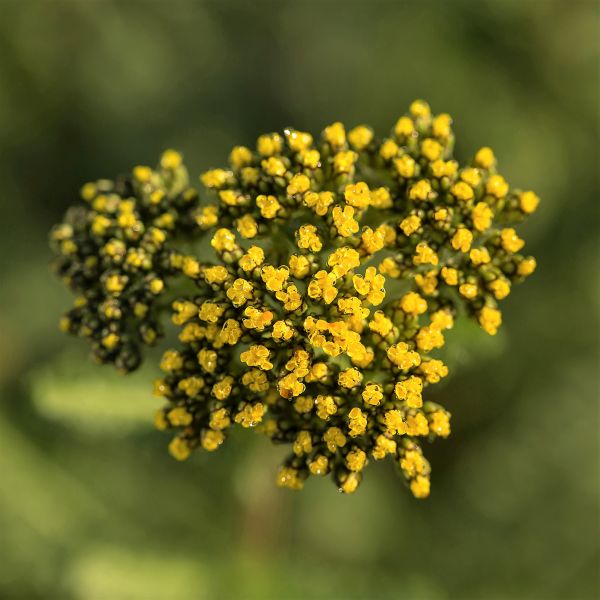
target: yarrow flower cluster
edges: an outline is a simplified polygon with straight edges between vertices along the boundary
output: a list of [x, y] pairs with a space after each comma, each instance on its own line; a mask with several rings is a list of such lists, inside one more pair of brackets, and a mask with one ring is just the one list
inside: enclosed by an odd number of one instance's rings
[[539, 200], [534, 192], [512, 189], [497, 171], [493, 150], [481, 147], [467, 166], [453, 159], [454, 137], [449, 114], [432, 115], [428, 104], [417, 99], [385, 139], [378, 139], [371, 128], [361, 125], [347, 131], [340, 122], [326, 127], [317, 142], [311, 134], [291, 129], [258, 137], [255, 150], [242, 146], [232, 148], [228, 167], [209, 170], [200, 177], [206, 191], [205, 203], [191, 187], [179, 153], [165, 151], [157, 168], [136, 167], [131, 175], [114, 182], [103, 180], [83, 186], [84, 205], [72, 209], [51, 236], [58, 254], [56, 270], [77, 293], [75, 305], [60, 322], [63, 329], [91, 340], [94, 357], [129, 372], [140, 364], [140, 344], [153, 344], [161, 333], [158, 318], [167, 290], [171, 291], [172, 322], [179, 327], [180, 347], [165, 351], [160, 366], [165, 375], [154, 383], [154, 393], [168, 402], [155, 418], [157, 428], [176, 431], [168, 449], [175, 458], [185, 460], [196, 447], [212, 452], [221, 446], [233, 425], [259, 430], [276, 443], [288, 443], [291, 452], [277, 473], [278, 485], [300, 490], [309, 475], [330, 475], [341, 492], [355, 492], [367, 462], [392, 456], [416, 498], [430, 495], [430, 467], [419, 442], [450, 435], [450, 413], [424, 397], [427, 389], [449, 374], [446, 366], [436, 355], [458, 315], [474, 319], [489, 335], [495, 335], [503, 320], [497, 303], [536, 268], [535, 259], [521, 253], [525, 243], [513, 228], [537, 208]]

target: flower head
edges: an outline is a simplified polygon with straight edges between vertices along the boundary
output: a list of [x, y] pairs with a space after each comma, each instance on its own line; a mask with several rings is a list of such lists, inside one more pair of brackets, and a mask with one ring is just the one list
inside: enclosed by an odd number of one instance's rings
[[[180, 155], [167, 150], [156, 170], [142, 165], [121, 181], [88, 183], [82, 190], [84, 205], [72, 209], [52, 233], [59, 274], [78, 294], [74, 307], [61, 322], [63, 329], [90, 339], [96, 358], [130, 371], [140, 362], [140, 343], [154, 343], [160, 333], [156, 300], [166, 292], [170, 279], [178, 275], [195, 291], [174, 300], [172, 321], [181, 328], [179, 348], [166, 351], [160, 364], [165, 374], [154, 389], [168, 403], [156, 418], [158, 428], [176, 431], [169, 451], [184, 461], [196, 447], [215, 452], [225, 441], [231, 427], [254, 428], [278, 443], [289, 443], [290, 451], [277, 475], [278, 485], [300, 490], [310, 475], [330, 475], [343, 493], [355, 492], [370, 459], [394, 458], [415, 497], [424, 498], [430, 493], [430, 467], [422, 452], [421, 441], [450, 435], [450, 413], [426, 399], [428, 388], [449, 374], [446, 365], [435, 356], [459, 312], [475, 320], [488, 333], [494, 336], [503, 321], [497, 303], [536, 268], [535, 259], [519, 254], [525, 244], [514, 227], [537, 208], [540, 199], [531, 191], [514, 191], [497, 171], [495, 154], [487, 147], [478, 150], [471, 164], [461, 166], [452, 156], [454, 140], [450, 115], [433, 115], [426, 102], [415, 101], [383, 140], [364, 124], [347, 131], [340, 122], [326, 127], [320, 139], [294, 129], [259, 136], [255, 150], [237, 145], [229, 155], [230, 167], [210, 170], [202, 175], [206, 201], [200, 207], [197, 193], [190, 189]], [[182, 236], [206, 238], [209, 250], [200, 257], [180, 251], [175, 243]]]

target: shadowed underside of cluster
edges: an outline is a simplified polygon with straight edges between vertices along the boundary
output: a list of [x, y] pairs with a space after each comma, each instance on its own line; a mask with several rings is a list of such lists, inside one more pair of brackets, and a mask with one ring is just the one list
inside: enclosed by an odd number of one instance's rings
[[176, 431], [168, 449], [176, 459], [186, 459], [196, 447], [216, 451], [234, 424], [260, 431], [276, 443], [288, 443], [291, 452], [277, 474], [277, 484], [300, 490], [309, 475], [331, 475], [341, 492], [355, 492], [368, 461], [393, 457], [416, 498], [428, 497], [430, 467], [422, 452], [420, 440], [450, 435], [449, 411], [425, 399], [427, 389], [446, 376], [449, 369], [435, 355], [456, 318], [473, 318], [492, 336], [502, 323], [498, 302], [535, 269], [535, 260], [521, 253], [524, 243], [513, 227], [535, 210], [540, 199], [531, 191], [512, 190], [497, 170], [493, 150], [483, 146], [464, 167], [453, 159], [454, 138], [448, 114], [433, 115], [425, 101], [415, 101], [386, 138], [378, 138], [367, 125], [347, 130], [338, 122], [325, 128], [319, 140], [295, 129], [259, 136], [254, 150], [240, 145], [232, 149], [228, 168], [208, 170], [200, 177], [206, 191], [202, 198], [190, 186], [180, 153], [166, 150], [156, 169], [138, 165], [128, 177], [85, 184], [82, 205], [72, 208], [50, 236], [57, 252], [56, 271], [77, 294], [74, 306], [61, 321], [62, 329], [91, 340], [94, 358], [128, 372], [139, 366], [141, 344], [154, 344], [161, 335], [160, 313], [170, 308], [181, 345], [165, 352], [160, 365], [165, 374], [154, 383], [154, 392], [168, 401], [155, 420], [157, 427]]

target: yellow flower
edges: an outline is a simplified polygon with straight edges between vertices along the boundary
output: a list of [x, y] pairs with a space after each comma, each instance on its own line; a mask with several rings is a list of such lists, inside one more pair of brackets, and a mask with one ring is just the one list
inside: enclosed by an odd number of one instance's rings
[[416, 162], [410, 156], [406, 154], [394, 159], [394, 165], [398, 174], [404, 178], [411, 178], [415, 175], [416, 169]]
[[371, 191], [370, 198], [370, 205], [376, 208], [380, 209], [384, 209], [391, 208], [393, 204], [392, 199], [390, 193], [388, 189], [384, 187], [380, 187]]
[[252, 306], [248, 306], [244, 311], [244, 315], [246, 318], [242, 321], [244, 326], [248, 329], [254, 329], [257, 331], [262, 331], [271, 324], [274, 316], [273, 312], [268, 310], [260, 310]]
[[183, 461], [189, 457], [191, 453], [191, 449], [188, 444], [186, 440], [177, 436], [170, 442], [169, 447], [169, 453], [177, 460]]
[[398, 410], [394, 409], [387, 411], [384, 415], [384, 422], [386, 429], [386, 434], [391, 436], [394, 435], [404, 435], [406, 432], [406, 423], [404, 422], [402, 412]]
[[438, 115], [433, 119], [432, 124], [432, 131], [434, 136], [439, 138], [446, 139], [451, 136], [451, 129], [452, 119], [449, 114], [443, 113]]
[[492, 223], [493, 215], [492, 209], [484, 202], [479, 202], [474, 207], [471, 214], [474, 228], [480, 232], [486, 231]]
[[395, 126], [394, 131], [395, 135], [400, 138], [403, 137], [408, 137], [412, 135], [414, 131], [414, 125], [412, 119], [408, 117], [400, 117]]
[[283, 141], [280, 135], [275, 133], [276, 134], [269, 134], [261, 135], [257, 140], [257, 150], [260, 155], [267, 157], [269, 157], [282, 151]]
[[502, 229], [500, 233], [502, 246], [505, 251], [511, 253], [517, 252], [523, 248], [525, 243], [516, 233], [515, 228], [506, 228]]
[[474, 197], [474, 193], [472, 187], [467, 183], [463, 181], [459, 181], [451, 187], [451, 194], [459, 200], [466, 202], [472, 200]]
[[427, 353], [434, 349], [442, 347], [445, 343], [444, 338], [441, 332], [438, 328], [430, 326], [425, 326], [420, 329], [417, 334], [416, 339], [417, 348], [422, 352]]
[[303, 430], [298, 433], [292, 447], [294, 452], [297, 456], [301, 456], [304, 454], [308, 454], [312, 452], [313, 447], [311, 439], [311, 435], [309, 431]]
[[286, 172], [286, 167], [284, 162], [280, 159], [273, 157], [269, 157], [271, 158], [266, 159], [261, 162], [261, 165], [264, 171], [269, 175], [273, 177], [282, 177]]
[[428, 296], [436, 295], [435, 294], [438, 285], [437, 270], [432, 270], [423, 274], [419, 274], [421, 273], [415, 275], [415, 282], [419, 287], [422, 293]]
[[434, 177], [438, 178], [449, 177], [454, 177], [457, 171], [458, 167], [458, 163], [455, 161], [445, 161], [438, 159], [431, 163], [430, 166], [431, 171]]
[[529, 257], [522, 260], [519, 264], [517, 268], [518, 275], [522, 277], [528, 276], [534, 272], [536, 267], [536, 261], [533, 257]]
[[252, 186], [257, 184], [260, 177], [260, 172], [258, 168], [252, 167], [245, 167], [239, 172], [242, 177], [242, 181], [244, 185]]
[[211, 323], [215, 323], [218, 321], [225, 310], [225, 306], [214, 303], [209, 301], [204, 301], [200, 307], [198, 315], [201, 320]]
[[334, 202], [334, 196], [332, 192], [327, 191], [318, 193], [308, 191], [303, 198], [303, 203], [310, 208], [312, 208], [317, 215], [322, 216], [326, 215], [329, 209], [329, 206]]
[[428, 422], [426, 418], [420, 411], [415, 414], [408, 414], [406, 417], [406, 429], [408, 434], [412, 436], [426, 436], [429, 432], [429, 427]]
[[421, 362], [421, 358], [418, 352], [410, 350], [408, 344], [404, 342], [400, 342], [389, 347], [387, 351], [387, 357], [396, 366], [403, 370], [408, 370], [414, 367], [418, 367]]
[[346, 206], [342, 209], [339, 205], [333, 208], [333, 220], [339, 235], [343, 237], [348, 237], [357, 232], [359, 228], [359, 224], [354, 218], [355, 212], [353, 206]]
[[371, 304], [376, 305], [381, 304], [385, 296], [385, 290], [384, 286], [385, 282], [385, 277], [377, 272], [376, 267], [368, 267], [364, 276], [358, 275], [354, 275], [352, 279], [354, 288], [361, 296], [365, 296], [366, 298]]
[[306, 132], [303, 132], [291, 129], [285, 130], [285, 132], [288, 144], [291, 149], [297, 152], [300, 152], [305, 150], [311, 146], [313, 142], [313, 138], [311, 134]]
[[448, 209], [444, 208], [438, 208], [434, 213], [434, 219], [439, 222], [445, 221], [448, 220], [450, 213]]
[[233, 305], [236, 307], [242, 306], [246, 302], [253, 298], [254, 288], [250, 282], [238, 277], [228, 289], [226, 293], [227, 297], [231, 300]]
[[413, 449], [409, 449], [401, 451], [401, 458], [399, 462], [400, 467], [408, 479], [412, 479], [419, 475], [429, 474], [429, 465], [418, 446], [413, 445]]
[[395, 141], [391, 139], [386, 139], [382, 144], [379, 152], [380, 156], [386, 160], [389, 160], [393, 158], [397, 155], [399, 151], [399, 147]]
[[383, 394], [382, 389], [380, 385], [376, 383], [367, 383], [361, 395], [364, 402], [368, 405], [376, 406], [380, 404], [383, 398]]
[[314, 459], [308, 464], [310, 472], [314, 475], [323, 475], [328, 472], [329, 464], [328, 458], [321, 454], [322, 455], [316, 455]]
[[358, 156], [355, 152], [351, 151], [346, 151], [342, 152], [339, 152], [333, 156], [333, 163], [334, 169], [336, 173], [348, 173], [352, 172], [353, 168]]
[[428, 137], [427, 139], [423, 140], [421, 144], [421, 151], [422, 155], [426, 157], [430, 161], [434, 161], [440, 158], [442, 152], [442, 148], [441, 144], [437, 141]]
[[312, 252], [318, 252], [323, 246], [322, 242], [317, 232], [317, 228], [313, 225], [303, 225], [296, 232], [298, 248], [309, 250]]
[[284, 321], [280, 320], [274, 323], [273, 328], [273, 338], [277, 341], [289, 341], [293, 337], [294, 333], [294, 328]]
[[203, 378], [196, 376], [191, 376], [193, 377], [188, 377], [179, 381], [177, 388], [187, 395], [188, 397], [192, 398], [198, 395], [198, 394], [205, 386], [205, 382]]
[[355, 387], [361, 383], [362, 379], [362, 374], [355, 368], [351, 368], [339, 373], [338, 380], [338, 384], [345, 388], [351, 388]]
[[393, 325], [390, 319], [386, 317], [382, 311], [376, 311], [373, 316], [372, 320], [369, 324], [369, 328], [380, 335], [385, 337], [393, 329]]
[[507, 279], [503, 278], [498, 278], [490, 283], [488, 287], [494, 294], [495, 298], [499, 300], [503, 299], [509, 295], [511, 288], [510, 283]]
[[448, 437], [450, 434], [450, 415], [445, 411], [441, 410], [437, 410], [429, 415], [429, 430], [434, 433], [438, 436], [443, 437]]
[[211, 413], [211, 415], [209, 424], [212, 430], [219, 430], [226, 429], [231, 423], [228, 412], [226, 408], [221, 408]]
[[409, 199], [414, 200], [424, 201], [433, 198], [435, 195], [428, 180], [422, 179], [414, 184], [409, 190]]
[[472, 263], [476, 266], [484, 264], [488, 264], [491, 260], [491, 258], [487, 248], [474, 248], [470, 250], [469, 256]]
[[213, 237], [211, 241], [211, 245], [219, 252], [230, 252], [235, 250], [237, 246], [235, 240], [235, 235], [228, 228], [222, 228], [217, 230]]
[[367, 458], [365, 452], [359, 448], [355, 448], [346, 454], [346, 465], [350, 471], [357, 472], [361, 471], [365, 466], [367, 462]]
[[360, 408], [354, 407], [349, 411], [348, 416], [348, 421], [349, 435], [352, 437], [356, 437], [364, 433], [368, 424], [368, 420], [366, 415], [362, 412]]
[[222, 431], [215, 431], [211, 429], [205, 429], [202, 433], [200, 439], [200, 443], [204, 449], [208, 452], [213, 452], [222, 444], [225, 439]]
[[206, 372], [211, 373], [215, 372], [218, 363], [218, 359], [217, 354], [214, 350], [203, 349], [198, 352], [197, 357], [198, 363]]
[[249, 272], [263, 264], [265, 257], [264, 252], [261, 247], [255, 246], [251, 246], [246, 253], [240, 259], [238, 263], [239, 265], [244, 271]]
[[246, 351], [241, 353], [240, 360], [247, 365], [253, 367], [258, 367], [263, 370], [269, 370], [273, 368], [273, 364], [269, 362], [270, 352], [264, 345], [253, 345]]
[[211, 267], [204, 269], [204, 278], [207, 283], [214, 284], [220, 284], [226, 281], [228, 277], [229, 273], [225, 267], [221, 265]]
[[482, 328], [490, 335], [495, 335], [502, 322], [502, 317], [500, 311], [492, 307], [484, 306], [479, 313], [478, 320]]
[[470, 186], [473, 188], [477, 188], [481, 181], [481, 175], [479, 170], [471, 167], [467, 167], [462, 170], [460, 174], [460, 178]]
[[286, 287], [285, 290], [278, 291], [276, 294], [276, 298], [283, 303], [284, 309], [291, 312], [296, 310], [302, 306], [303, 301], [302, 297], [299, 293], [295, 285], [291, 284]]
[[413, 233], [417, 231], [421, 225], [421, 219], [416, 215], [410, 215], [401, 221], [400, 226], [405, 235], [409, 236]]
[[410, 486], [411, 491], [415, 498], [420, 499], [428, 497], [430, 493], [430, 481], [428, 477], [423, 476], [419, 475], [415, 479], [411, 481]]
[[364, 126], [358, 126], [354, 128], [348, 132], [348, 140], [351, 146], [353, 146], [357, 150], [362, 150], [368, 146], [372, 140], [374, 135], [372, 130], [368, 127], [363, 125]]
[[431, 315], [431, 326], [436, 328], [440, 330], [448, 329], [452, 328], [454, 324], [454, 320], [452, 315], [449, 311], [444, 309], [440, 309]]
[[472, 283], [464, 283], [459, 286], [459, 293], [463, 296], [468, 299], [472, 299], [477, 296], [479, 291], [477, 285]]
[[417, 316], [426, 312], [427, 308], [427, 302], [417, 293], [413, 292], [409, 292], [403, 296], [401, 300], [400, 305], [403, 311], [408, 314], [413, 316]]
[[252, 163], [252, 153], [250, 149], [246, 147], [242, 146], [235, 146], [232, 150], [229, 156], [229, 160], [232, 166], [239, 169]]
[[259, 402], [252, 404], [245, 404], [242, 409], [235, 415], [234, 420], [235, 422], [240, 424], [242, 427], [247, 428], [253, 427], [262, 421], [265, 412], [265, 408], [263, 404]]
[[230, 376], [226, 376], [212, 386], [212, 393], [217, 399], [221, 401], [227, 399], [230, 395], [232, 390], [234, 379]]
[[278, 268], [276, 268], [270, 265], [262, 266], [261, 275], [262, 279], [265, 283], [268, 290], [277, 292], [282, 290], [289, 276], [289, 269], [285, 266]]
[[376, 439], [372, 452], [372, 456], [377, 460], [381, 460], [390, 454], [395, 455], [397, 447], [396, 442], [385, 435], [379, 435]]
[[520, 194], [519, 199], [519, 205], [522, 211], [527, 214], [533, 213], [537, 208], [539, 204], [540, 200], [538, 196], [534, 192], [530, 191], [525, 191]]
[[338, 447], [343, 447], [346, 443], [346, 438], [340, 428], [336, 427], [329, 427], [325, 432], [323, 436], [323, 440], [326, 444], [330, 452], [336, 452]]
[[248, 387], [251, 391], [259, 393], [267, 391], [269, 388], [269, 382], [266, 373], [258, 369], [252, 369], [244, 373], [242, 377], [242, 384]]
[[412, 259], [413, 264], [417, 265], [428, 264], [437, 265], [439, 261], [438, 255], [436, 253], [426, 242], [420, 242], [416, 247], [416, 252]]
[[310, 188], [310, 179], [306, 175], [302, 174], [297, 174], [292, 177], [287, 187], [287, 194], [291, 196], [302, 193], [307, 192]]
[[423, 382], [421, 378], [417, 376], [411, 376], [408, 378], [397, 382], [394, 389], [395, 393], [400, 400], [404, 401], [409, 408], [420, 408], [423, 403], [422, 398]]
[[214, 169], [205, 172], [201, 177], [202, 184], [209, 188], [214, 188], [216, 189], [224, 187], [229, 180], [230, 179], [231, 173], [222, 169]]
[[197, 224], [203, 229], [207, 229], [217, 224], [218, 220], [218, 208], [212, 205], [204, 207], [196, 216], [195, 219]]
[[495, 157], [493, 151], [488, 147], [483, 147], [476, 153], [474, 161], [476, 165], [482, 168], [487, 169], [491, 168], [495, 163]]
[[505, 197], [508, 192], [509, 188], [507, 183], [502, 176], [498, 175], [492, 175], [487, 181], [485, 185], [486, 191], [487, 193], [496, 197], [497, 198], [501, 198]]
[[344, 197], [347, 204], [356, 208], [365, 208], [369, 206], [371, 195], [368, 185], [364, 182], [357, 182], [359, 183], [347, 185], [344, 192]]
[[339, 490], [344, 493], [349, 494], [355, 492], [360, 482], [360, 475], [354, 472], [350, 472], [350, 473], [346, 475], [342, 475], [340, 478], [340, 485]]
[[325, 141], [331, 145], [333, 149], [338, 149], [344, 146], [346, 142], [346, 135], [344, 125], [340, 122], [336, 122], [331, 125], [325, 128], [323, 132], [323, 137]]
[[427, 119], [431, 116], [431, 111], [428, 103], [423, 100], [416, 100], [411, 103], [409, 109], [414, 118], [419, 119]]
[[245, 216], [237, 220], [237, 229], [241, 236], [247, 239], [252, 238], [256, 236], [258, 232], [258, 226], [256, 222], [253, 217], [249, 215], [245, 215]]
[[468, 229], [464, 228], [459, 228], [456, 232], [452, 238], [451, 243], [453, 248], [462, 252], [469, 252], [473, 239], [473, 235]]
[[172, 320], [175, 325], [182, 325], [198, 314], [198, 309], [197, 305], [193, 302], [189, 301], [176, 301], [172, 303], [172, 307], [175, 312], [176, 313], [172, 316]]
[[333, 396], [327, 395], [318, 395], [315, 400], [315, 403], [317, 411], [317, 415], [320, 419], [324, 420], [328, 420], [330, 416], [337, 414], [337, 406], [334, 400]]
[[332, 267], [332, 271], [336, 277], [342, 277], [351, 270], [361, 265], [360, 264], [360, 256], [358, 252], [352, 248], [344, 246], [336, 250], [329, 256], [327, 264]]
[[310, 169], [316, 169], [321, 166], [321, 157], [319, 151], [314, 149], [309, 150], [305, 150], [300, 153], [299, 156], [303, 166]]
[[399, 277], [401, 273], [398, 263], [391, 257], [387, 257], [383, 259], [378, 268], [380, 273], [384, 275], [388, 275], [393, 278]]
[[294, 254], [290, 256], [289, 263], [290, 274], [294, 277], [299, 279], [303, 279], [309, 275], [311, 268], [311, 264], [309, 260], [306, 256]]
[[441, 360], [434, 359], [420, 363], [419, 369], [425, 376], [427, 382], [433, 384], [439, 382], [441, 378], [445, 377], [448, 373], [448, 369]]
[[286, 487], [291, 489], [298, 490], [302, 489], [304, 484], [303, 480], [299, 476], [299, 474], [297, 470], [290, 467], [281, 467], [277, 474], [276, 482], [277, 486], [282, 487]]
[[163, 355], [161, 360], [160, 367], [162, 371], [169, 372], [178, 371], [182, 369], [183, 365], [183, 359], [177, 351], [173, 350], [167, 350]]
[[337, 295], [338, 291], [335, 285], [336, 277], [334, 273], [329, 273], [323, 270], [317, 272], [309, 283], [307, 291], [309, 297], [315, 300], [323, 299], [326, 304], [331, 304]]
[[235, 206], [239, 204], [243, 199], [242, 197], [238, 195], [235, 191], [231, 190], [223, 190], [219, 192], [219, 197], [224, 204], [231, 206]]

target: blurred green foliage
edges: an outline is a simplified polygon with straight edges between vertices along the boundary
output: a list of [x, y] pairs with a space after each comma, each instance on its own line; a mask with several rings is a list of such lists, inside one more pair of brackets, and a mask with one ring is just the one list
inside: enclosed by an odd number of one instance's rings
[[[598, 309], [598, 174], [599, 12], [597, 2], [533, 0], [430, 2], [112, 2], [5, 0], [0, 4], [0, 473], [0, 596], [7, 598], [123, 599], [128, 598], [487, 598], [593, 598], [599, 595]], [[434, 466], [432, 498], [421, 503], [411, 499], [390, 464], [373, 466], [357, 495], [342, 498], [328, 482], [313, 482], [300, 494], [276, 489], [272, 479], [281, 453], [257, 436], [238, 434], [215, 457], [200, 453], [181, 465], [165, 453], [167, 439], [150, 426], [156, 402], [148, 391], [156, 360], [128, 379], [88, 363], [82, 344], [57, 333], [56, 322], [69, 297], [49, 273], [46, 234], [86, 180], [124, 172], [137, 163], [153, 163], [165, 146], [180, 148], [194, 173], [223, 163], [232, 144], [250, 144], [259, 133], [289, 125], [315, 132], [337, 118], [351, 125], [367, 122], [383, 133], [417, 96], [454, 116], [459, 155], [466, 159], [480, 144], [492, 145], [511, 184], [536, 190], [544, 202], [524, 232], [529, 251], [538, 257], [539, 272], [507, 300], [503, 335], [491, 342], [477, 329], [461, 327], [449, 337], [449, 358], [455, 374], [438, 394], [453, 413], [453, 436], [427, 449]]]

